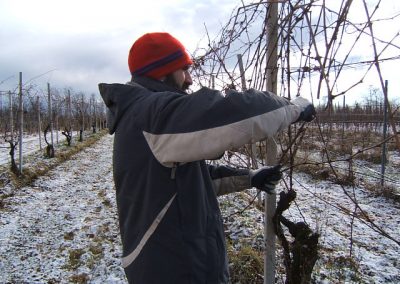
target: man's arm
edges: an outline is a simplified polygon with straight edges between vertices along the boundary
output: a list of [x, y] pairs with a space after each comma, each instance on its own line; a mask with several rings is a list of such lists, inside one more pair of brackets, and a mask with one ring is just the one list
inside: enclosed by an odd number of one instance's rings
[[215, 191], [218, 196], [247, 189], [254, 187], [269, 194], [273, 193], [277, 184], [278, 184], [282, 177], [281, 169], [281, 165], [272, 166], [272, 167], [265, 166], [256, 170], [238, 169], [226, 166], [216, 166], [208, 165], [210, 175], [213, 181]]
[[207, 165], [209, 170], [210, 175], [212, 179], [215, 191], [217, 196], [219, 196], [230, 193], [235, 192], [241, 191], [252, 187], [250, 182], [249, 169], [236, 169], [231, 167], [225, 166], [219, 166]]
[[153, 116], [144, 120], [145, 125], [143, 133], [154, 155], [161, 164], [168, 166], [175, 162], [184, 163], [199, 160], [212, 159], [229, 149], [238, 148], [247, 143], [253, 143], [274, 135], [299, 119], [307, 106], [294, 104], [283, 98], [268, 92], [259, 92], [255, 90], [249, 90], [243, 93], [237, 92], [231, 92], [224, 98], [219, 92], [204, 88], [192, 95], [176, 95], [168, 93], [160, 93], [153, 97], [155, 101], [156, 108], [151, 112], [146, 112]]

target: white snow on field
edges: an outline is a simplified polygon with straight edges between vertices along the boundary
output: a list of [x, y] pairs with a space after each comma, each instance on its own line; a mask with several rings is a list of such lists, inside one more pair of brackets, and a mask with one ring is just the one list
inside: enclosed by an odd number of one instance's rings
[[[52, 170], [48, 174], [37, 179], [32, 186], [28, 186], [16, 191], [15, 195], [6, 199], [4, 208], [0, 209], [0, 283], [70, 283], [79, 280], [91, 283], [127, 283], [120, 263], [121, 251], [112, 174], [112, 136], [107, 135], [98, 142]], [[381, 228], [395, 240], [400, 241], [400, 204], [375, 195], [361, 187], [345, 187], [347, 194], [358, 201], [361, 208], [377, 227], [370, 224], [358, 209], [354, 212], [357, 217], [353, 219], [348, 213], [353, 213], [356, 207], [341, 187], [330, 182], [313, 180], [307, 175], [299, 173], [294, 175], [294, 186], [297, 191], [296, 203], [284, 214], [287, 218], [297, 221], [306, 221], [310, 227], [320, 233], [321, 252], [315, 268], [314, 278], [317, 283], [400, 283], [400, 246], [380, 233], [376, 227]], [[263, 214], [252, 206], [240, 213], [250, 203], [238, 194], [220, 197], [222, 211], [228, 236], [235, 243], [246, 242], [255, 247], [262, 247], [263, 239]], [[339, 260], [348, 257], [351, 252], [351, 258], [357, 261], [356, 270], [346, 263], [342, 264]], [[278, 249], [277, 259], [283, 258]]]
[[[296, 176], [295, 187], [298, 192], [296, 202], [300, 211], [293, 205], [288, 213], [289, 218], [302, 221], [299, 211], [311, 226], [321, 234], [320, 241], [326, 251], [331, 251], [330, 255], [322, 255], [321, 259], [326, 261], [328, 257], [348, 256], [351, 254], [360, 265], [359, 269], [361, 273], [360, 278], [369, 283], [400, 283], [399, 245], [387, 238], [382, 236], [381, 228], [395, 240], [400, 241], [400, 206], [382, 197], [375, 197], [369, 192], [360, 187], [355, 188], [349, 187], [343, 188], [337, 185], [327, 182], [314, 181], [307, 176], [301, 174]], [[356, 201], [364, 213], [354, 205], [347, 195]], [[322, 274], [330, 274], [323, 267]], [[354, 218], [348, 214], [354, 212], [357, 218]], [[350, 252], [351, 240], [353, 246]], [[372, 225], [367, 218], [373, 222]]]
[[25, 187], [18, 191], [15, 196], [8, 199], [6, 207], [1, 211], [0, 222], [0, 283], [10, 282], [15, 283], [38, 283], [57, 282], [66, 283], [71, 282], [74, 276], [80, 275], [93, 283], [111, 283], [124, 282], [124, 275], [120, 263], [120, 243], [116, 215], [116, 209], [112, 179], [111, 160], [112, 138], [107, 135], [96, 146], [85, 150], [34, 182], [33, 186]]

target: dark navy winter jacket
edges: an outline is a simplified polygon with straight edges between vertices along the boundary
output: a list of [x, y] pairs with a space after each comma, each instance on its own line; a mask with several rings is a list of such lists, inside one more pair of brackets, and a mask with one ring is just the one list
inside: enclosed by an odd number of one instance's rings
[[243, 93], [232, 91], [226, 96], [217, 91], [205, 88], [188, 95], [155, 80], [140, 77], [127, 84], [99, 84], [99, 90], [108, 108], [108, 120], [110, 133], [114, 134], [113, 165], [119, 218], [123, 249], [122, 263], [130, 283], [144, 284], [171, 283], [229, 283], [223, 226], [217, 199], [217, 195], [250, 188], [248, 171], [207, 165], [204, 161], [220, 156], [224, 151], [264, 139], [287, 127], [299, 117], [302, 107], [291, 104], [286, 100], [273, 94], [250, 90]]

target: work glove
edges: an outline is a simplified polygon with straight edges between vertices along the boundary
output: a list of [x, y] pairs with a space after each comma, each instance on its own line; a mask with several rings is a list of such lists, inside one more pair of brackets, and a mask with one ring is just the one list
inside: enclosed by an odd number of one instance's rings
[[282, 166], [283, 165], [276, 165], [278, 166], [268, 167], [269, 166], [262, 167], [256, 170], [250, 170], [250, 174], [251, 186], [256, 188], [269, 194], [275, 193], [274, 192], [275, 186], [277, 185], [282, 177], [282, 174], [280, 170]]
[[293, 103], [293, 104], [299, 106], [302, 110], [299, 117], [295, 122], [302, 121], [308, 122], [312, 121], [315, 117], [316, 116], [316, 112], [315, 107], [306, 99], [301, 97], [297, 97], [290, 102]]

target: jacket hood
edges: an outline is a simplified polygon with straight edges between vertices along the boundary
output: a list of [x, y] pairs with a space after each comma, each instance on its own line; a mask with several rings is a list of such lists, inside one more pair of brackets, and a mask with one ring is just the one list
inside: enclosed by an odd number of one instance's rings
[[107, 112], [107, 122], [109, 129], [109, 133], [113, 134], [115, 131], [119, 121], [125, 113], [136, 101], [141, 96], [142, 92], [147, 93], [150, 91], [155, 92], [171, 92], [183, 94], [187, 94], [186, 93], [162, 82], [148, 77], [134, 77], [131, 81], [126, 84], [120, 84], [116, 83], [112, 84], [101, 83], [98, 85], [100, 93], [108, 109]]
[[133, 96], [134, 86], [122, 84], [112, 84], [100, 83], [98, 86], [99, 90], [104, 102], [108, 109], [107, 112], [107, 122], [109, 129], [109, 133], [112, 134], [115, 132], [118, 122], [123, 115], [129, 107], [135, 101], [135, 97]]

